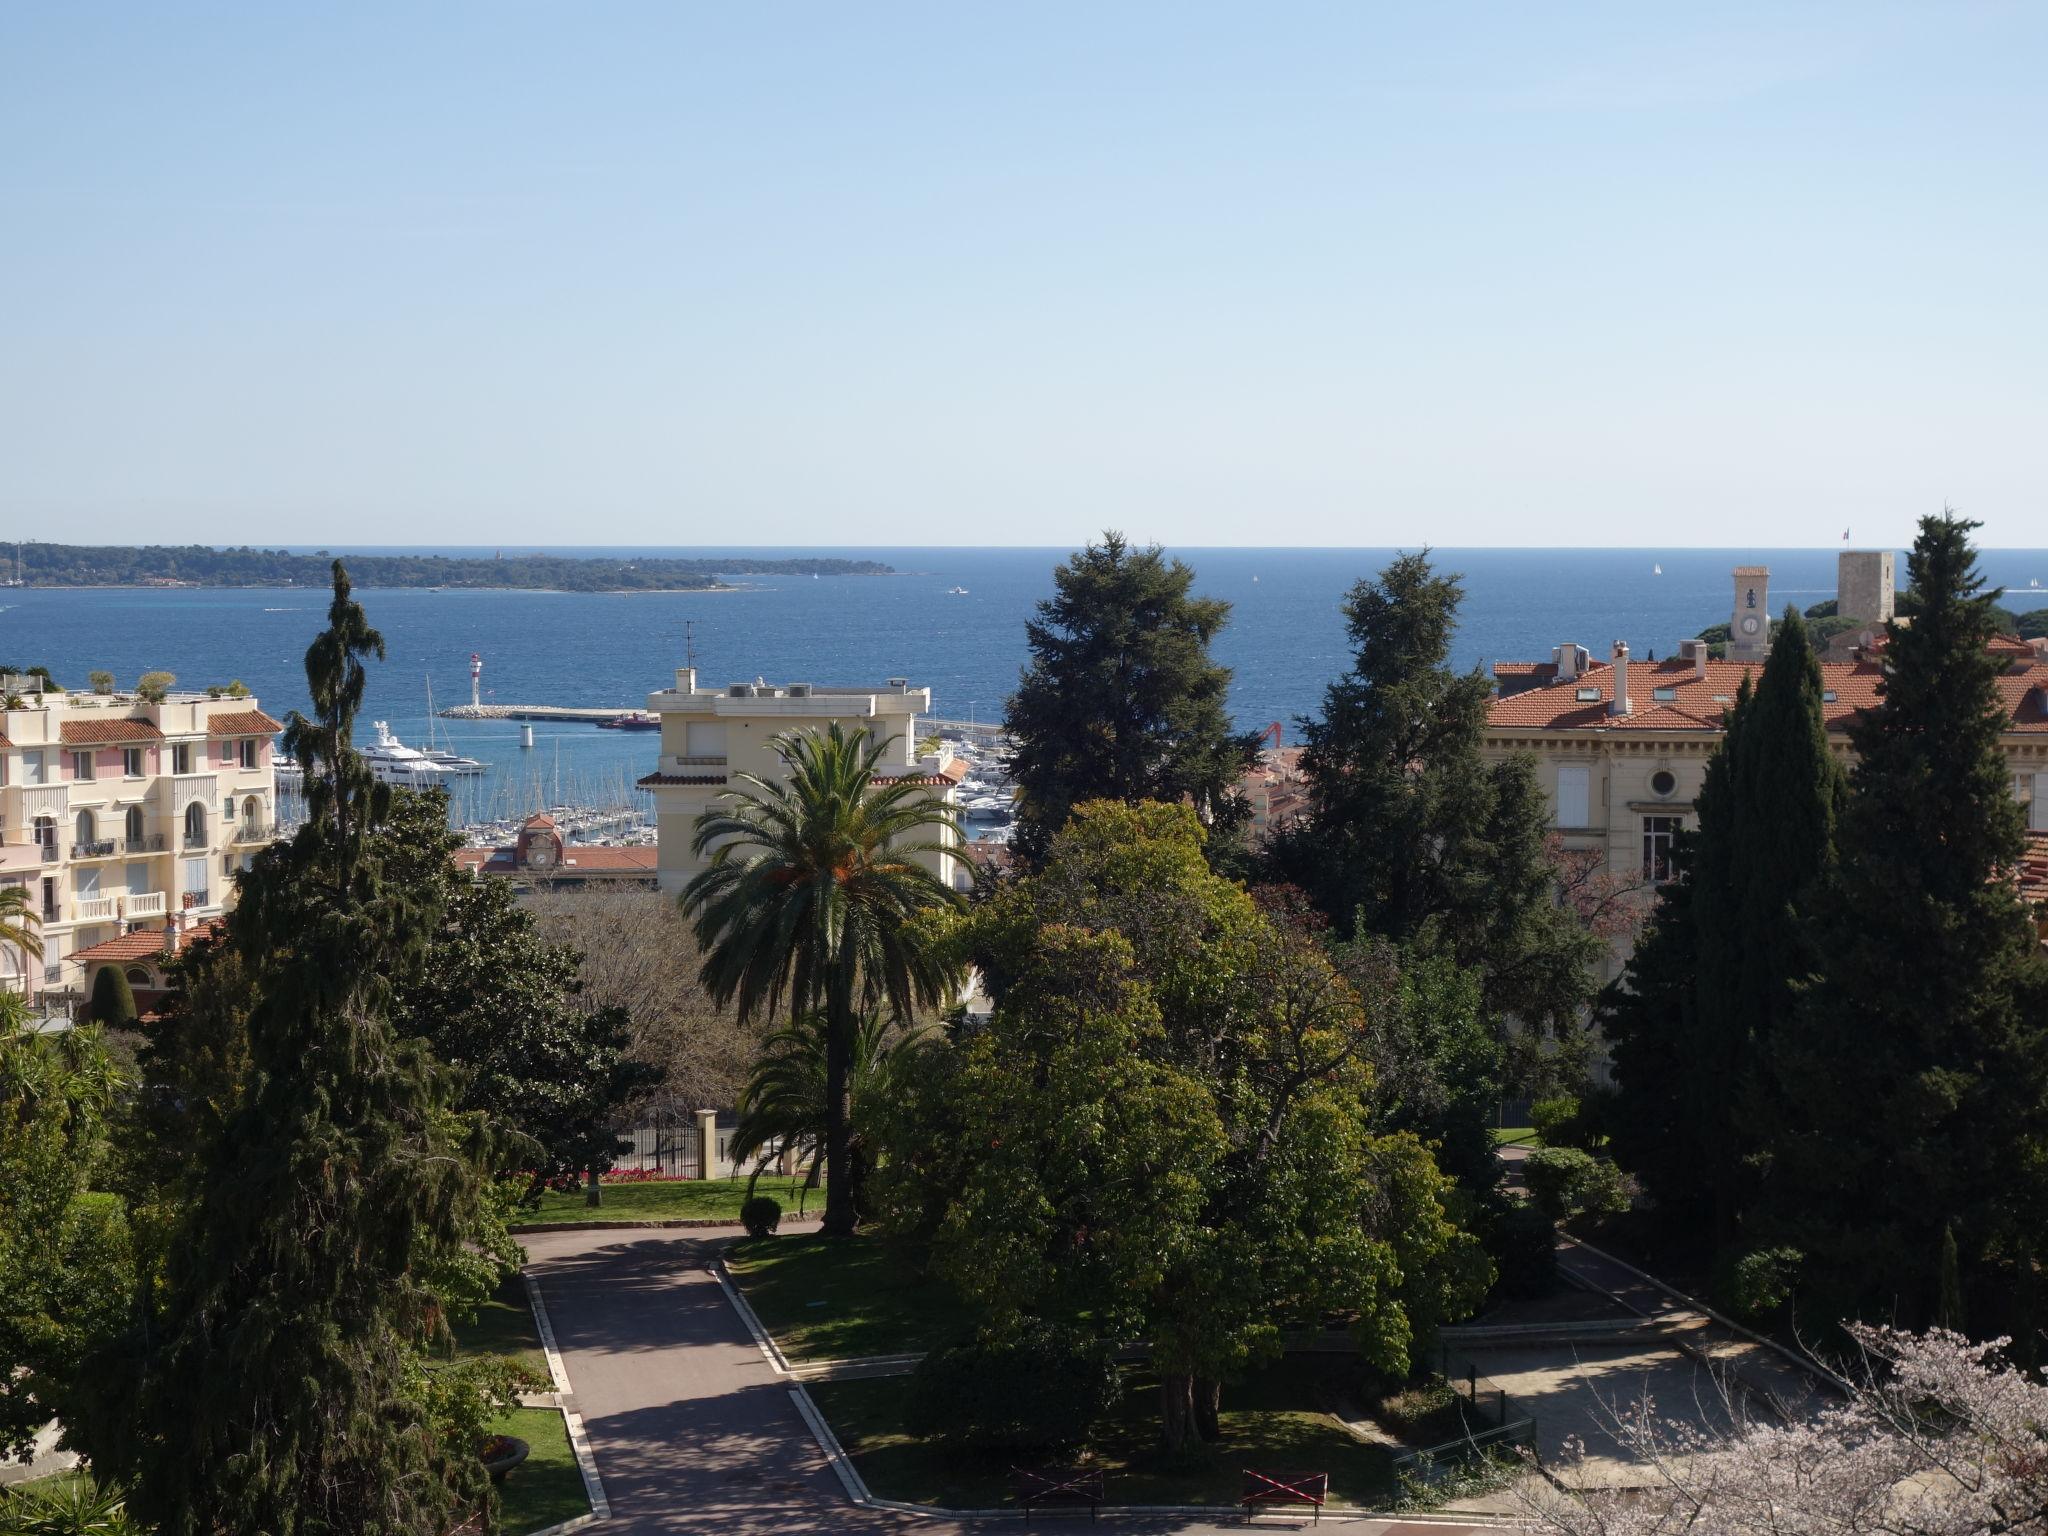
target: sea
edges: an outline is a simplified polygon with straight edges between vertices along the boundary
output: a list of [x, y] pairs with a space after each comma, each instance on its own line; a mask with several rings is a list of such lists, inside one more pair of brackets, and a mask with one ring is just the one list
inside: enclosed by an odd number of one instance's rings
[[[895, 675], [932, 688], [940, 717], [983, 722], [999, 718], [1026, 658], [1025, 628], [1066, 548], [859, 548], [755, 552], [874, 559], [894, 567], [895, 575], [741, 578], [733, 591], [617, 594], [361, 588], [356, 594], [387, 644], [386, 659], [372, 665], [360, 737], [381, 719], [408, 745], [447, 744], [490, 765], [488, 774], [464, 787], [463, 819], [517, 815], [542, 805], [619, 803], [657, 755], [655, 735], [537, 722], [529, 749], [516, 721], [448, 721], [428, 712], [469, 700], [469, 656], [481, 655], [484, 702], [639, 708], [694, 648], [701, 681], [880, 685]], [[1638, 655], [1669, 655], [1680, 640], [1730, 616], [1735, 565], [1768, 565], [1772, 608], [1835, 596], [1836, 550], [1433, 549], [1437, 569], [1459, 575], [1465, 589], [1452, 660], [1462, 669], [1506, 659], [1547, 659], [1553, 645], [1577, 642], [1599, 655], [1620, 638]], [[66, 686], [82, 687], [90, 670], [110, 670], [125, 688], [146, 670], [170, 670], [183, 690], [242, 680], [274, 716], [306, 705], [303, 652], [325, 620], [326, 592], [294, 589], [49, 589], [0, 588], [0, 664], [46, 664]], [[1279, 727], [1289, 742], [1351, 660], [1340, 606], [1348, 590], [1394, 558], [1390, 549], [1188, 548], [1169, 551], [1195, 571], [1195, 590], [1231, 603], [1231, 619], [1212, 649], [1234, 672], [1229, 702], [1240, 729]], [[1984, 550], [1979, 567], [2018, 612], [2048, 606], [2048, 550]], [[550, 552], [609, 557], [737, 555], [732, 549], [583, 547]], [[360, 553], [479, 553], [465, 548], [398, 550], [384, 545]]]

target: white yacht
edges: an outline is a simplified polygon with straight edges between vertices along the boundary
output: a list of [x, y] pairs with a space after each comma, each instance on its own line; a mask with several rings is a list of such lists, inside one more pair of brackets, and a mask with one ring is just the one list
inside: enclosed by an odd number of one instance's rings
[[444, 782], [451, 771], [422, 752], [404, 745], [391, 733], [387, 721], [373, 721], [377, 741], [359, 749], [361, 756], [371, 769], [374, 777], [383, 782], [414, 787], [429, 786]]
[[461, 755], [449, 749], [430, 747], [421, 750], [419, 755], [451, 775], [468, 777], [482, 775], [487, 771], [488, 765], [478, 759]]

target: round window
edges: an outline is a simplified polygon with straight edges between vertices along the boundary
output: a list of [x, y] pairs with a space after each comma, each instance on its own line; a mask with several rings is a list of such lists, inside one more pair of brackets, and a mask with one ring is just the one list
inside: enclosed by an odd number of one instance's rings
[[1650, 780], [1651, 789], [1658, 797], [1667, 797], [1672, 794], [1676, 786], [1675, 776], [1669, 771], [1660, 769], [1653, 773]]

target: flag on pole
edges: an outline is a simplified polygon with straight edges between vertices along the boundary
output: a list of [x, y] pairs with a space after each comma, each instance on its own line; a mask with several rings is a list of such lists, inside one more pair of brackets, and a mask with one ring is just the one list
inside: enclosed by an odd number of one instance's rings
[[1842, 538], [1844, 542], [1848, 542], [1850, 539], [1850, 529], [1845, 527], [1845, 528]]

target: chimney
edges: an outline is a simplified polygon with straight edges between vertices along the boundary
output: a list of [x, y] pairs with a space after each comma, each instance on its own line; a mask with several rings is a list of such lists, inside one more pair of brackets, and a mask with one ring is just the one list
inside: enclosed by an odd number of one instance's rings
[[178, 940], [183, 924], [182, 914], [173, 913], [167, 915], [163, 932], [163, 950], [166, 955], [175, 955], [178, 950]]
[[1703, 680], [1706, 675], [1706, 664], [1709, 658], [1709, 647], [1708, 642], [1696, 638], [1680, 641], [1680, 659], [1692, 667], [1692, 675], [1695, 680]]
[[675, 691], [680, 694], [687, 695], [694, 693], [696, 685], [696, 670], [694, 666], [686, 666], [675, 670]]
[[1617, 640], [1613, 644], [1612, 657], [1614, 676], [1614, 693], [1607, 712], [1612, 716], [1627, 716], [1633, 712], [1628, 693], [1628, 664], [1630, 652], [1625, 641]]
[[1575, 644], [1568, 643], [1553, 648], [1553, 661], [1556, 667], [1556, 679], [1561, 682], [1576, 680], [1582, 669], [1583, 649]]

